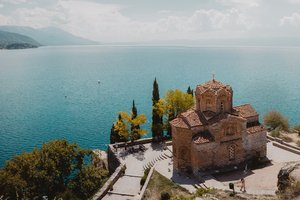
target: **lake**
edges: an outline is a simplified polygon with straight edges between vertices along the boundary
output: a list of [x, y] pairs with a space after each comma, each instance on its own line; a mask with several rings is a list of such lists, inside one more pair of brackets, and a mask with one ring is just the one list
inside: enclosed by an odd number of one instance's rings
[[168, 89], [177, 89], [186, 90], [190, 85], [193, 89], [197, 84], [201, 84], [212, 78], [212, 74], [216, 74], [216, 79], [232, 86], [234, 93], [234, 105], [251, 103], [261, 115], [271, 110], [275, 109], [286, 115], [292, 125], [300, 123], [300, 48], [256, 47], [172, 47], [146, 46], [71, 46], [67, 47], [42, 47], [37, 49], [15, 50], [0, 50], [0, 166], [4, 165], [5, 160], [24, 151], [30, 151], [35, 147], [39, 147], [44, 143], [50, 140], [63, 138], [76, 143], [85, 148], [96, 148], [105, 149], [109, 139], [110, 129], [119, 111], [130, 111], [134, 99], [139, 113], [146, 113], [148, 120], [144, 127], [150, 130], [152, 102], [152, 86], [155, 76], [158, 81], [161, 98]]

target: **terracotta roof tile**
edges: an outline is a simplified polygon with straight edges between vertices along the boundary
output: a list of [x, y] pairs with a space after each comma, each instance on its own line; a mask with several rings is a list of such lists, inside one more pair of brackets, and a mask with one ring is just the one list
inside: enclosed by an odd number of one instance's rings
[[258, 125], [256, 126], [248, 127], [247, 129], [247, 133], [250, 134], [252, 134], [266, 130], [264, 126], [262, 125]]
[[244, 118], [252, 117], [253, 116], [257, 116], [258, 114], [254, 108], [249, 104], [247, 104], [243, 105], [237, 106], [232, 109], [234, 109], [238, 111], [240, 116]]
[[197, 89], [200, 93], [204, 93], [206, 90], [211, 89], [215, 91], [219, 91], [218, 90], [223, 88], [227, 90], [231, 90], [231, 87], [229, 85], [225, 85], [222, 83], [214, 79], [208, 81], [202, 85], [198, 85], [197, 88]]
[[200, 126], [203, 125], [203, 124], [200, 119], [199, 116], [194, 109], [189, 109], [189, 110], [181, 114], [180, 116], [183, 117], [184, 121], [187, 122], [190, 127]]
[[179, 117], [176, 118], [170, 122], [173, 126], [181, 128], [189, 128], [189, 126], [185, 123], [183, 119]]
[[214, 141], [214, 137], [212, 135], [208, 130], [203, 130], [205, 131], [202, 131], [196, 134], [193, 138], [193, 142], [196, 144], [202, 144], [212, 142]]

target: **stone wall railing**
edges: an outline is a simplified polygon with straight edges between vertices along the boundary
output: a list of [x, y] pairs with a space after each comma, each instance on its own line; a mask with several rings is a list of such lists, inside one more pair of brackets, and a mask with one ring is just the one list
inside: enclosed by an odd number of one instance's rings
[[103, 198], [113, 186], [116, 181], [124, 174], [125, 174], [126, 166], [125, 164], [121, 164], [110, 177], [102, 187], [91, 199], [94, 200], [99, 200]]
[[295, 149], [295, 150], [300, 151], [300, 148], [296, 146], [290, 144], [284, 141], [280, 138], [273, 137], [269, 135], [267, 135], [267, 137], [269, 140], [274, 141], [289, 147]]
[[138, 198], [136, 199], [140, 200], [142, 199], [145, 193], [147, 187], [149, 183], [151, 177], [154, 171], [154, 166], [152, 167], [151, 168], [148, 174], [145, 182], [141, 190]]

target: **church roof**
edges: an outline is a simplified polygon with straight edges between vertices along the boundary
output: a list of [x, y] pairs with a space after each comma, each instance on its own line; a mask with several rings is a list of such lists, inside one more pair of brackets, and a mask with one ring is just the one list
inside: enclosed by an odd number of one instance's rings
[[193, 136], [193, 140], [195, 144], [202, 144], [212, 142], [214, 141], [214, 137], [213, 136], [210, 132], [209, 130], [205, 130], [200, 132], [194, 135], [196, 136]]
[[252, 134], [266, 130], [264, 129], [266, 128], [262, 125], [258, 125], [250, 127], [247, 128], [247, 132], [250, 134]]
[[176, 118], [170, 122], [173, 126], [180, 128], [183, 128], [188, 129], [189, 127], [186, 123], [182, 118], [176, 117], [178, 118]]
[[244, 118], [248, 118], [253, 116], [257, 116], [258, 114], [254, 108], [249, 104], [243, 104], [245, 105], [242, 105], [238, 106], [232, 108], [237, 111], [238, 111], [239, 115], [240, 116]]
[[199, 93], [203, 93], [208, 90], [212, 90], [216, 92], [217, 91], [221, 89], [225, 89], [229, 91], [231, 91], [231, 87], [228, 85], [226, 85], [221, 82], [214, 79], [212, 79], [201, 85], [198, 85], [196, 89], [197, 90], [201, 92]]

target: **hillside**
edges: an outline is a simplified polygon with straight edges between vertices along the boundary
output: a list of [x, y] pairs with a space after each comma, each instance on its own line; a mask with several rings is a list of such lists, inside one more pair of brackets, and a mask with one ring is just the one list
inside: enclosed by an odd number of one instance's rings
[[29, 27], [15, 26], [0, 26], [0, 30], [12, 32], [29, 36], [29, 37], [33, 38], [41, 44], [44, 45], [55, 45], [53, 46], [60, 45], [90, 45], [97, 44], [99, 43], [93, 41], [76, 36], [57, 28], [51, 27], [38, 29], [34, 29]]
[[36, 48], [40, 46], [41, 46], [38, 42], [31, 38], [27, 36], [19, 34], [0, 30], [0, 49], [19, 49], [32, 48]]

